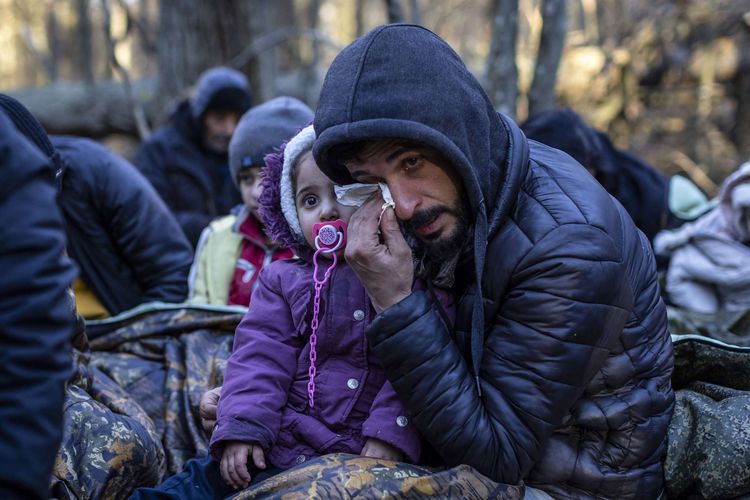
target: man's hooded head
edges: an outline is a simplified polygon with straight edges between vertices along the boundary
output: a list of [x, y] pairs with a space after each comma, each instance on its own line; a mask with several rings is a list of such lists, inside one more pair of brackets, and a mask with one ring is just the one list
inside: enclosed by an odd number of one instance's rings
[[249, 83], [246, 77], [238, 71], [225, 67], [216, 67], [205, 71], [199, 78], [195, 89], [189, 100], [190, 110], [193, 117], [201, 126], [204, 145], [209, 149], [218, 153], [226, 153], [232, 135], [242, 114], [251, 106], [251, 95]]

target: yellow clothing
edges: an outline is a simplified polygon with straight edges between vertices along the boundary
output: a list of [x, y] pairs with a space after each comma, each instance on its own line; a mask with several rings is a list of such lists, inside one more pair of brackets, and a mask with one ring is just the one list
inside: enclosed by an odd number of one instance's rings
[[73, 288], [76, 304], [78, 314], [87, 319], [99, 319], [107, 317], [110, 315], [106, 308], [102, 304], [89, 287], [78, 277], [73, 281]]
[[227, 305], [229, 292], [236, 264], [241, 252], [243, 236], [233, 231], [233, 227], [237, 219], [236, 215], [229, 215], [213, 221], [202, 233], [195, 254], [195, 258], [189, 276], [189, 293], [188, 302], [195, 304], [204, 304]]

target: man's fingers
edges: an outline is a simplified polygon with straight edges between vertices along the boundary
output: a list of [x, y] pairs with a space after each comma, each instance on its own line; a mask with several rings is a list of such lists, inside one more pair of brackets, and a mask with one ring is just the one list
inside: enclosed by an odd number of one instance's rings
[[262, 448], [260, 446], [254, 445], [252, 448], [252, 455], [253, 461], [256, 467], [260, 469], [265, 469], [266, 467], [264, 455]]
[[408, 248], [408, 244], [406, 242], [402, 233], [393, 209], [389, 207], [385, 211], [381, 220], [380, 225], [381, 232], [385, 244], [392, 253], [394, 249], [399, 248], [401, 249]]

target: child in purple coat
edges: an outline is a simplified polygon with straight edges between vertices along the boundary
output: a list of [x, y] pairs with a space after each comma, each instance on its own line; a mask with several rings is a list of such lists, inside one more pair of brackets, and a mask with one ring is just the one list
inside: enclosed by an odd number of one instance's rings
[[[336, 260], [318, 257], [318, 280], [329, 270], [331, 276], [319, 291], [318, 312], [316, 317], [313, 254], [314, 247], [313, 227], [317, 222], [347, 221], [356, 208], [340, 204], [334, 193], [334, 184], [318, 168], [311, 154], [315, 134], [311, 125], [289, 141], [282, 153], [267, 156], [260, 214], [272, 239], [295, 250], [300, 259], [275, 262], [263, 269], [250, 308], [235, 332], [233, 352], [228, 362], [211, 447], [213, 456], [221, 460], [220, 471], [227, 484], [235, 488], [247, 487], [257, 470], [266, 469], [269, 463], [275, 469], [286, 469], [317, 455], [342, 452], [394, 460], [417, 461], [420, 453], [420, 437], [378, 363], [369, 352], [365, 331], [374, 313], [364, 288], [343, 258], [343, 245], [336, 253]], [[439, 299], [451, 313], [447, 295], [438, 293]], [[313, 342], [310, 337], [317, 319], [318, 327]], [[316, 345], [311, 357], [311, 344]]]

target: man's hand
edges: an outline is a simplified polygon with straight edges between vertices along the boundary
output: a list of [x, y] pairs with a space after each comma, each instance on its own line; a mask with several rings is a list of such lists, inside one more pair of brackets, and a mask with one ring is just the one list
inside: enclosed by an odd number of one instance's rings
[[402, 234], [393, 209], [388, 207], [383, 215], [380, 225], [380, 230], [383, 240], [381, 244], [378, 234], [378, 220], [383, 202], [380, 193], [373, 196], [354, 212], [348, 224], [347, 245], [345, 251], [345, 258], [357, 275], [365, 288], [376, 312], [379, 313], [410, 295], [413, 281], [413, 272], [412, 252]]
[[201, 420], [201, 424], [206, 434], [210, 437], [216, 423], [218, 402], [220, 397], [222, 387], [220, 386], [204, 393], [201, 398], [199, 405], [199, 415]]
[[225, 445], [220, 464], [220, 470], [223, 480], [230, 486], [236, 489], [244, 488], [248, 486], [252, 477], [247, 466], [248, 457], [252, 457], [253, 462], [258, 469], [266, 469], [263, 450], [258, 444], [235, 441], [230, 441]]
[[366, 442], [360, 454], [364, 456], [396, 461], [403, 461], [403, 454], [396, 448], [382, 441], [375, 438], [369, 438]]

